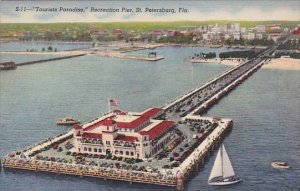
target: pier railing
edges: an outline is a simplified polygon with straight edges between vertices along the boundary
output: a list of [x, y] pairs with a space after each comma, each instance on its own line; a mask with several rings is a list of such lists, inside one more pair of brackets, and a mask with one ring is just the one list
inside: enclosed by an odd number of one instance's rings
[[3, 166], [7, 168], [11, 168], [28, 170], [35, 171], [48, 172], [60, 174], [66, 174], [78, 176], [84, 176], [91, 177], [114, 180], [121, 180], [131, 182], [129, 183], [135, 182], [152, 184], [176, 187], [176, 178], [172, 175], [165, 175], [158, 173], [153, 173], [136, 171], [121, 169], [117, 169], [107, 168], [92, 166], [85, 165], [65, 164], [55, 162], [45, 161], [41, 161], [33, 159], [22, 159], [14, 157], [5, 157], [3, 161]]

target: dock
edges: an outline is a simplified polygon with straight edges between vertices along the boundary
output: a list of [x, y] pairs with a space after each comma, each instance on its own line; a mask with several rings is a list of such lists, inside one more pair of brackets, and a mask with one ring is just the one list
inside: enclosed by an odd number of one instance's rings
[[[31, 153], [40, 151], [40, 149], [51, 146], [50, 144], [62, 142], [72, 137], [72, 131], [66, 132], [25, 149], [21, 151], [16, 151], [5, 156], [2, 162], [4, 168], [20, 169], [34, 171], [49, 172], [59, 174], [66, 174], [83, 177], [82, 176], [99, 178], [105, 180], [119, 180], [128, 182], [131, 184], [134, 182], [159, 185], [173, 187], [179, 190], [183, 190], [186, 183], [205, 163], [205, 159], [209, 157], [211, 153], [217, 148], [233, 127], [233, 120], [225, 118], [207, 117], [199, 116], [206, 111], [231, 91], [257, 71], [266, 61], [269, 55], [273, 53], [280, 44], [277, 44], [262, 51], [255, 57], [218, 75], [199, 87], [196, 88], [161, 107], [164, 111], [156, 118], [164, 118], [173, 121], [177, 123], [177, 129], [185, 128], [184, 124], [196, 121], [209, 121], [212, 125], [206, 136], [177, 167], [170, 169], [162, 169], [156, 172], [137, 171], [130, 169], [121, 169], [97, 166], [93, 165], [57, 162], [40, 160], [30, 156]], [[82, 126], [84, 128], [91, 124], [97, 123], [101, 118]]]
[[158, 61], [164, 59], [164, 57], [160, 56], [151, 57], [147, 56], [139, 55], [124, 55], [124, 57], [122, 58], [135, 60], [148, 61]]

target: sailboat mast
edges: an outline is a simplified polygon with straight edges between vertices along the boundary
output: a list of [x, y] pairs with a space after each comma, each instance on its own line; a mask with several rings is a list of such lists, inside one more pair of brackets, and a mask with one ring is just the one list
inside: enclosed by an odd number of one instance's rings
[[221, 150], [221, 163], [222, 173], [222, 177], [224, 177], [224, 176], [223, 173], [224, 175], [223, 168], [224, 170], [223, 165], [223, 145], [222, 143]]

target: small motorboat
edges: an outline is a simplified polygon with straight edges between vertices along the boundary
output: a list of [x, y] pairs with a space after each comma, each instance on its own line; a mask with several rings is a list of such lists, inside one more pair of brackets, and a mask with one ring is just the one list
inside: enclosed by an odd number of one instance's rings
[[279, 161], [275, 161], [271, 163], [271, 165], [273, 168], [280, 169], [286, 169], [290, 168], [289, 164], [285, 162]]
[[76, 120], [71, 117], [67, 117], [57, 120], [57, 125], [72, 125], [80, 123], [80, 121], [78, 120]]

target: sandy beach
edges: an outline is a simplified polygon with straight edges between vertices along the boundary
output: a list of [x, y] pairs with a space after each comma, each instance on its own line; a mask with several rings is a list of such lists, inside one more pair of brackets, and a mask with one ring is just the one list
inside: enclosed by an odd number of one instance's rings
[[[276, 58], [272, 59], [262, 66], [262, 68], [269, 69], [290, 70], [294, 70], [299, 71], [300, 69], [300, 60], [298, 59], [296, 59], [283, 57], [281, 58]], [[219, 62], [221, 64], [233, 66], [240, 64], [241, 62], [237, 60], [223, 60]]]
[[273, 59], [263, 66], [262, 68], [271, 69], [291, 70], [293, 70], [300, 71], [300, 60], [298, 59], [296, 59], [283, 57], [281, 58]]
[[[300, 69], [300, 60], [287, 57], [283, 57], [279, 58], [276, 58], [272, 59], [262, 66], [262, 68], [269, 69], [289, 70], [294, 70], [299, 71]], [[246, 61], [247, 60], [235, 59], [228, 59], [224, 60], [214, 59], [208, 59], [204, 62], [199, 62], [198, 64], [216, 63], [221, 64], [232, 66], [235, 66]]]

